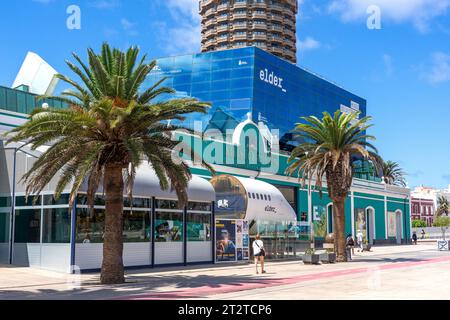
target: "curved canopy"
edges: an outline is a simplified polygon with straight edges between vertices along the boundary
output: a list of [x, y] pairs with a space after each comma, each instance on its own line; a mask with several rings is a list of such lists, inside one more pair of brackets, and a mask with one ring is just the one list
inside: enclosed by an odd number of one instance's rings
[[[133, 196], [140, 197], [154, 197], [158, 199], [173, 200], [178, 200], [177, 196], [175, 191], [167, 190], [161, 190], [159, 180], [154, 171], [148, 163], [146, 163], [137, 168], [136, 173], [133, 190]], [[210, 202], [215, 201], [215, 192], [213, 187], [207, 180], [196, 175], [193, 175], [191, 180], [189, 181], [187, 193], [188, 193], [188, 200], [195, 202]], [[82, 192], [87, 190], [87, 186], [86, 184], [79, 190]], [[101, 183], [97, 192], [104, 192]]]
[[270, 221], [297, 221], [297, 216], [291, 205], [289, 203], [285, 198], [279, 189], [272, 185], [263, 181], [248, 178], [236, 177], [243, 186], [247, 192], [248, 203], [246, 216], [245, 219], [249, 221], [253, 220]]
[[216, 215], [221, 217], [228, 218], [263, 221], [274, 221], [278, 222], [291, 221], [297, 221], [297, 216], [294, 210], [278, 188], [268, 183], [259, 180], [228, 175], [221, 175], [213, 178], [211, 182], [215, 189], [216, 193]]

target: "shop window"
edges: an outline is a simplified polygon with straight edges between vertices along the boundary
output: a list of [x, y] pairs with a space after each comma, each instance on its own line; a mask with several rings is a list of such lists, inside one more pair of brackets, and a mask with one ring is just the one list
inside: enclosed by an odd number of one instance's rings
[[123, 242], [146, 242], [150, 241], [151, 236], [150, 221], [150, 212], [144, 211], [124, 211], [123, 220]]
[[24, 196], [17, 196], [16, 199], [16, 207], [26, 207], [41, 206], [41, 196], [37, 197], [31, 196], [26, 197]]
[[294, 187], [280, 186], [276, 186], [286, 199], [294, 210], [297, 211], [297, 199], [296, 195], [297, 193], [297, 189]]
[[9, 242], [10, 218], [10, 214], [8, 213], [1, 213], [0, 211], [0, 243], [5, 243]]
[[11, 207], [11, 197], [0, 197], [0, 208], [7, 208]]
[[[103, 195], [95, 195], [94, 200], [94, 206], [105, 206], [105, 199]], [[88, 205], [87, 195], [85, 194], [81, 194], [77, 195], [77, 205]]]
[[70, 243], [71, 215], [68, 208], [59, 208], [57, 209], [44, 209], [43, 220], [43, 243]]
[[155, 242], [183, 242], [183, 213], [179, 212], [156, 212], [155, 225]]
[[54, 195], [44, 195], [44, 205], [68, 205], [69, 203], [70, 195], [68, 194], [63, 194], [65, 195], [61, 195], [59, 199], [55, 199]]
[[203, 213], [187, 213], [187, 241], [211, 241], [211, 214]]
[[41, 213], [41, 209], [32, 209], [30, 210], [16, 210], [15, 223], [15, 243], [40, 243], [40, 233]]
[[133, 197], [131, 202], [130, 199], [128, 197], [124, 197], [124, 207], [131, 208], [151, 208], [151, 199], [149, 198], [137, 198]]
[[211, 203], [193, 202], [189, 202], [187, 208], [188, 211], [206, 211], [210, 212], [212, 208], [211, 205]]
[[167, 200], [157, 200], [156, 203], [156, 208], [163, 209], [179, 209], [177, 201]]
[[77, 209], [76, 230], [76, 243], [103, 243], [104, 228], [105, 216], [105, 211], [101, 209], [92, 210], [84, 208], [82, 209]]

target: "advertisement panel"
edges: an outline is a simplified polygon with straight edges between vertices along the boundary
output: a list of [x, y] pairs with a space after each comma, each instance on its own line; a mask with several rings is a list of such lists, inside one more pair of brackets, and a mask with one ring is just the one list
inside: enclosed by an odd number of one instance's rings
[[215, 224], [216, 232], [216, 262], [228, 262], [237, 260], [236, 239], [236, 220], [225, 220], [221, 219], [216, 221], [216, 226]]
[[366, 214], [365, 209], [357, 208], [359, 209], [355, 209], [355, 214], [354, 212], [355, 217], [354, 218], [355, 224], [355, 228], [356, 236], [359, 232], [360, 231], [362, 233], [363, 237], [363, 239], [367, 239], [367, 229]]
[[321, 238], [319, 237], [325, 238], [327, 234], [327, 221], [326, 208], [323, 206], [314, 206], [313, 209], [313, 216], [314, 234], [315, 236]]
[[388, 212], [388, 237], [397, 237], [396, 216], [396, 213], [394, 212]]
[[249, 258], [249, 229], [248, 222], [244, 220], [226, 219], [216, 219], [216, 262], [228, 262], [248, 260]]

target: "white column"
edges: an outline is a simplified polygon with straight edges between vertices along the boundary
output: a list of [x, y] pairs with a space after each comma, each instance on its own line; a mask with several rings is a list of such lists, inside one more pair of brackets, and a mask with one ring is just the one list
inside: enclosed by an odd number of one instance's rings
[[351, 196], [351, 232], [353, 237], [355, 237], [355, 229], [354, 212], [354, 192], [352, 191], [350, 192]]
[[312, 185], [308, 184], [308, 214], [310, 226], [310, 231], [311, 241], [310, 245], [312, 249], [313, 248], [315, 247], [315, 241], [314, 228], [313, 219], [312, 200], [312, 193], [311, 186]]
[[388, 237], [388, 213], [387, 200], [387, 196], [384, 196], [384, 203], [385, 219], [385, 238], [387, 241]]

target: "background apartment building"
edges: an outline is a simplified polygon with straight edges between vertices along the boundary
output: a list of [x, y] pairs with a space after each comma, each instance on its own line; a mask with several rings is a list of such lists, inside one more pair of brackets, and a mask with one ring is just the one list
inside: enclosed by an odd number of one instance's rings
[[199, 8], [202, 19], [202, 37], [201, 44], [202, 52], [206, 52], [251, 46], [255, 46], [293, 63], [297, 62], [296, 53], [296, 15], [298, 12], [298, 5], [297, 0], [199, 0]]

